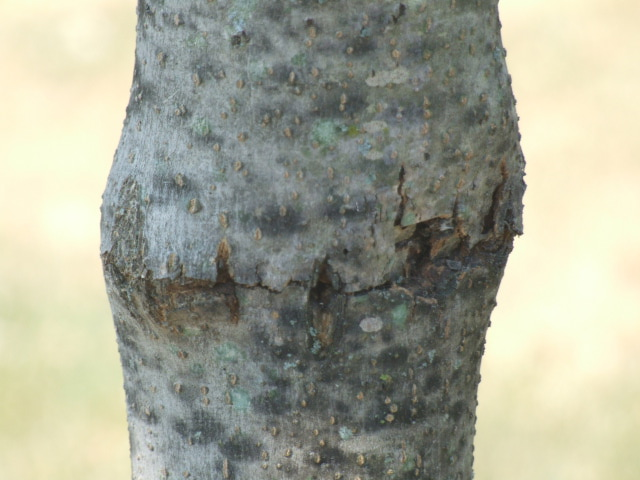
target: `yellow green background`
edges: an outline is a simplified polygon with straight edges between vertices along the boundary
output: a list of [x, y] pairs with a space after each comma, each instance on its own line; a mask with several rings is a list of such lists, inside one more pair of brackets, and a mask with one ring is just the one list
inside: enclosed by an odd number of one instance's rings
[[[499, 297], [483, 365], [476, 450], [476, 478], [480, 480], [583, 480], [640, 478], [640, 133], [640, 2], [636, 0], [502, 0], [503, 37], [521, 119], [522, 142], [528, 165], [525, 223], [526, 235], [517, 240]], [[0, 0], [0, 480], [129, 479], [127, 434], [122, 383], [110, 314], [102, 282], [98, 246], [100, 197], [118, 139], [132, 74], [135, 13], [135, 0]]]

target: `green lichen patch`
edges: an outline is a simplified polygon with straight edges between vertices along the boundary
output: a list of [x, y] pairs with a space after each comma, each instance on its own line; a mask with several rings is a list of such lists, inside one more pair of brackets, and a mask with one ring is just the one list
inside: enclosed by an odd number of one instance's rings
[[411, 212], [407, 212], [409, 213], [404, 214], [401, 220], [400, 224], [402, 227], [406, 227], [412, 225], [416, 223], [416, 217], [415, 213]]
[[342, 124], [333, 120], [318, 120], [313, 125], [311, 133], [312, 139], [322, 146], [327, 147], [335, 145], [338, 142], [340, 135], [344, 133], [346, 127]]
[[242, 351], [235, 343], [230, 342], [226, 342], [215, 348], [216, 355], [219, 361], [230, 363], [236, 363], [244, 359], [244, 355]]
[[353, 437], [353, 433], [351, 429], [345, 426], [341, 426], [339, 430], [339, 435], [342, 440], [348, 440]]
[[198, 327], [188, 325], [183, 327], [182, 334], [187, 337], [196, 337], [201, 335], [202, 333], [202, 329]]
[[353, 125], [349, 125], [346, 130], [346, 134], [350, 137], [354, 137], [360, 134], [360, 130], [356, 125], [352, 124]]
[[203, 375], [205, 371], [204, 367], [202, 364], [198, 363], [194, 363], [190, 365], [190, 370], [195, 376], [199, 377]]
[[252, 81], [259, 81], [263, 79], [267, 76], [267, 66], [261, 61], [256, 61], [254, 62], [250, 62], [247, 67], [247, 72], [248, 78]]
[[247, 23], [254, 11], [258, 2], [257, 0], [236, 0], [233, 4], [229, 11], [228, 16], [230, 27], [234, 32], [232, 33], [241, 32], [247, 29]]
[[234, 389], [229, 393], [231, 400], [234, 409], [244, 411], [249, 409], [251, 404], [250, 397], [246, 390], [240, 389]]
[[302, 68], [306, 67], [307, 63], [307, 56], [304, 52], [300, 52], [291, 58], [291, 64], [297, 67]]
[[207, 41], [205, 37], [201, 34], [199, 33], [190, 36], [186, 39], [185, 43], [186, 43], [188, 47], [200, 49], [206, 47], [207, 45]]
[[191, 127], [193, 134], [199, 137], [205, 138], [211, 134], [211, 125], [208, 119], [204, 118], [198, 118], [192, 123]]
[[404, 327], [409, 313], [409, 308], [404, 302], [394, 308], [391, 313], [393, 324], [397, 327]]

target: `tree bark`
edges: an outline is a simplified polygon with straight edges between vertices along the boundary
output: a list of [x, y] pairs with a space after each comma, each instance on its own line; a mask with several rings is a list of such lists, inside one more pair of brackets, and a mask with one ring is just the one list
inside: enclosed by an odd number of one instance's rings
[[497, 0], [366, 1], [308, 0], [140, 0], [134, 79], [122, 135], [104, 195], [101, 255], [119, 343], [127, 398], [133, 479], [471, 479], [477, 384], [486, 330], [513, 237], [521, 232], [523, 169], [514, 103], [500, 39]]

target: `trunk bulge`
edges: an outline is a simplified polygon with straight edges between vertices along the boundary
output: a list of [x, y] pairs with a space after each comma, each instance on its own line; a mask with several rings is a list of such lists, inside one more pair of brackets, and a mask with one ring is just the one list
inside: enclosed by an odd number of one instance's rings
[[496, 1], [284, 1], [140, 1], [134, 82], [122, 136], [104, 195], [101, 250], [125, 379], [134, 478], [216, 479], [470, 479], [479, 367], [490, 314], [514, 235], [521, 233], [523, 159], [518, 144], [517, 119], [500, 41]]

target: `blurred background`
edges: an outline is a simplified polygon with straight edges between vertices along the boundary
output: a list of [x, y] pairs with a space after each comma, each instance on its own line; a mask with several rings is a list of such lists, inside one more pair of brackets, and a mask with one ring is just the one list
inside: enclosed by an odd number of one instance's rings
[[[528, 164], [525, 224], [526, 235], [518, 239], [504, 279], [487, 344], [479, 402], [476, 447], [476, 478], [480, 480], [589, 480], [602, 479], [635, 480], [640, 477], [640, 136], [640, 2], [635, 0], [501, 0], [504, 42], [521, 120], [522, 143]], [[130, 479], [124, 397], [114, 332], [102, 280], [98, 246], [100, 197], [119, 137], [132, 75], [135, 16], [135, 0], [54, 1], [36, 0], [0, 0], [0, 110], [0, 414], [0, 480]]]

